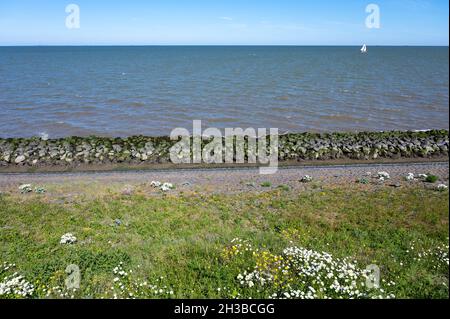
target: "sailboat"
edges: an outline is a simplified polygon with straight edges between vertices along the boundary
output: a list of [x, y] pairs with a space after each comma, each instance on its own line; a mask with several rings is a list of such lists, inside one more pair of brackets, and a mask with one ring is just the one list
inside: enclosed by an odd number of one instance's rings
[[365, 43], [361, 49], [361, 53], [367, 53], [367, 47]]

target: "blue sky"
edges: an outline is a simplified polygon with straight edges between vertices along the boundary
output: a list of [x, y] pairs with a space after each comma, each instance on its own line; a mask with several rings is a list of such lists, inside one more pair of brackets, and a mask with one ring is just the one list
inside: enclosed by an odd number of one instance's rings
[[[448, 45], [449, 5], [447, 0], [307, 0], [126, 0], [0, 0], [0, 45], [99, 45], [118, 44], [123, 45], [134, 44], [155, 45], [174, 44], [215, 45], [219, 44], [282, 45], [358, 45], [365, 43], [372, 45]], [[365, 25], [366, 14], [365, 9], [369, 3], [379, 4], [381, 12], [381, 29], [368, 29]], [[67, 29], [65, 25], [66, 15], [65, 8], [70, 2], [80, 6], [80, 29]]]

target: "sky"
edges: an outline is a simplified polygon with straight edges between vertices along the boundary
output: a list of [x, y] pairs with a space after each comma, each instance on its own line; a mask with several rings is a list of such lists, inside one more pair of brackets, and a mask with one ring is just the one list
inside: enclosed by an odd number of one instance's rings
[[[0, 45], [268, 45], [360, 45], [364, 43], [371, 45], [449, 45], [449, 0], [271, 0], [77, 0], [0, 0]], [[80, 28], [67, 28], [65, 19], [69, 16], [65, 7], [70, 4], [77, 4], [80, 10]], [[365, 10], [370, 3], [376, 4], [380, 10], [380, 28], [366, 28], [366, 18], [370, 15]]]

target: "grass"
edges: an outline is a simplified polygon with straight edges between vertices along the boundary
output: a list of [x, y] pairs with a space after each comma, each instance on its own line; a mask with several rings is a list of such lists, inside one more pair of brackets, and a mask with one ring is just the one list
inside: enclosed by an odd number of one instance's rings
[[439, 177], [434, 175], [427, 175], [426, 179], [425, 180], [426, 182], [431, 183], [436, 183], [439, 179]]
[[280, 184], [277, 188], [279, 189], [288, 192], [286, 191], [290, 191], [291, 188], [287, 185], [283, 184], [281, 186]]
[[[263, 287], [250, 287], [236, 278], [241, 274], [252, 271], [257, 264], [277, 276], [278, 270], [272, 266], [289, 261], [282, 251], [288, 247], [302, 247], [319, 252], [325, 251], [340, 260], [348, 257], [362, 268], [374, 263], [381, 269], [381, 289], [397, 298], [448, 298], [448, 215], [448, 191], [440, 192], [418, 187], [402, 189], [386, 188], [371, 188], [366, 185], [354, 184], [344, 188], [321, 188], [299, 193], [282, 188], [259, 193], [246, 193], [225, 195], [179, 194], [170, 193], [158, 197], [139, 194], [125, 196], [115, 193], [95, 198], [87, 197], [68, 203], [56, 203], [48, 201], [46, 195], [33, 194], [21, 195], [0, 195], [0, 247], [1, 261], [15, 264], [14, 270], [0, 270], [0, 283], [15, 270], [36, 287], [31, 297], [80, 297], [203, 298], [266, 297], [282, 294], [288, 288], [306, 289], [294, 272], [283, 275], [283, 282], [275, 280]], [[81, 288], [74, 292], [63, 289], [66, 276], [65, 269], [70, 264], [78, 265], [81, 273]], [[74, 245], [60, 245], [61, 235], [71, 232], [78, 238]]]

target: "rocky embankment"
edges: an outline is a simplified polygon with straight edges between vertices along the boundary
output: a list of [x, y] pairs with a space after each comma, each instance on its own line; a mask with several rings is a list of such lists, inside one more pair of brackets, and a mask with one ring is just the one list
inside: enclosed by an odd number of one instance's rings
[[[9, 167], [26, 166], [30, 167], [57, 166], [66, 166], [114, 164], [169, 163], [170, 159], [169, 153], [171, 147], [178, 141], [172, 141], [167, 137], [155, 137], [136, 136], [125, 138], [83, 137], [73, 137], [44, 140], [40, 138], [18, 138], [0, 139], [0, 167]], [[327, 160], [340, 159], [355, 159], [366, 160], [383, 159], [448, 157], [449, 151], [449, 132], [445, 130], [433, 130], [424, 132], [373, 132], [316, 134], [310, 133], [288, 134], [279, 137], [279, 161]]]

